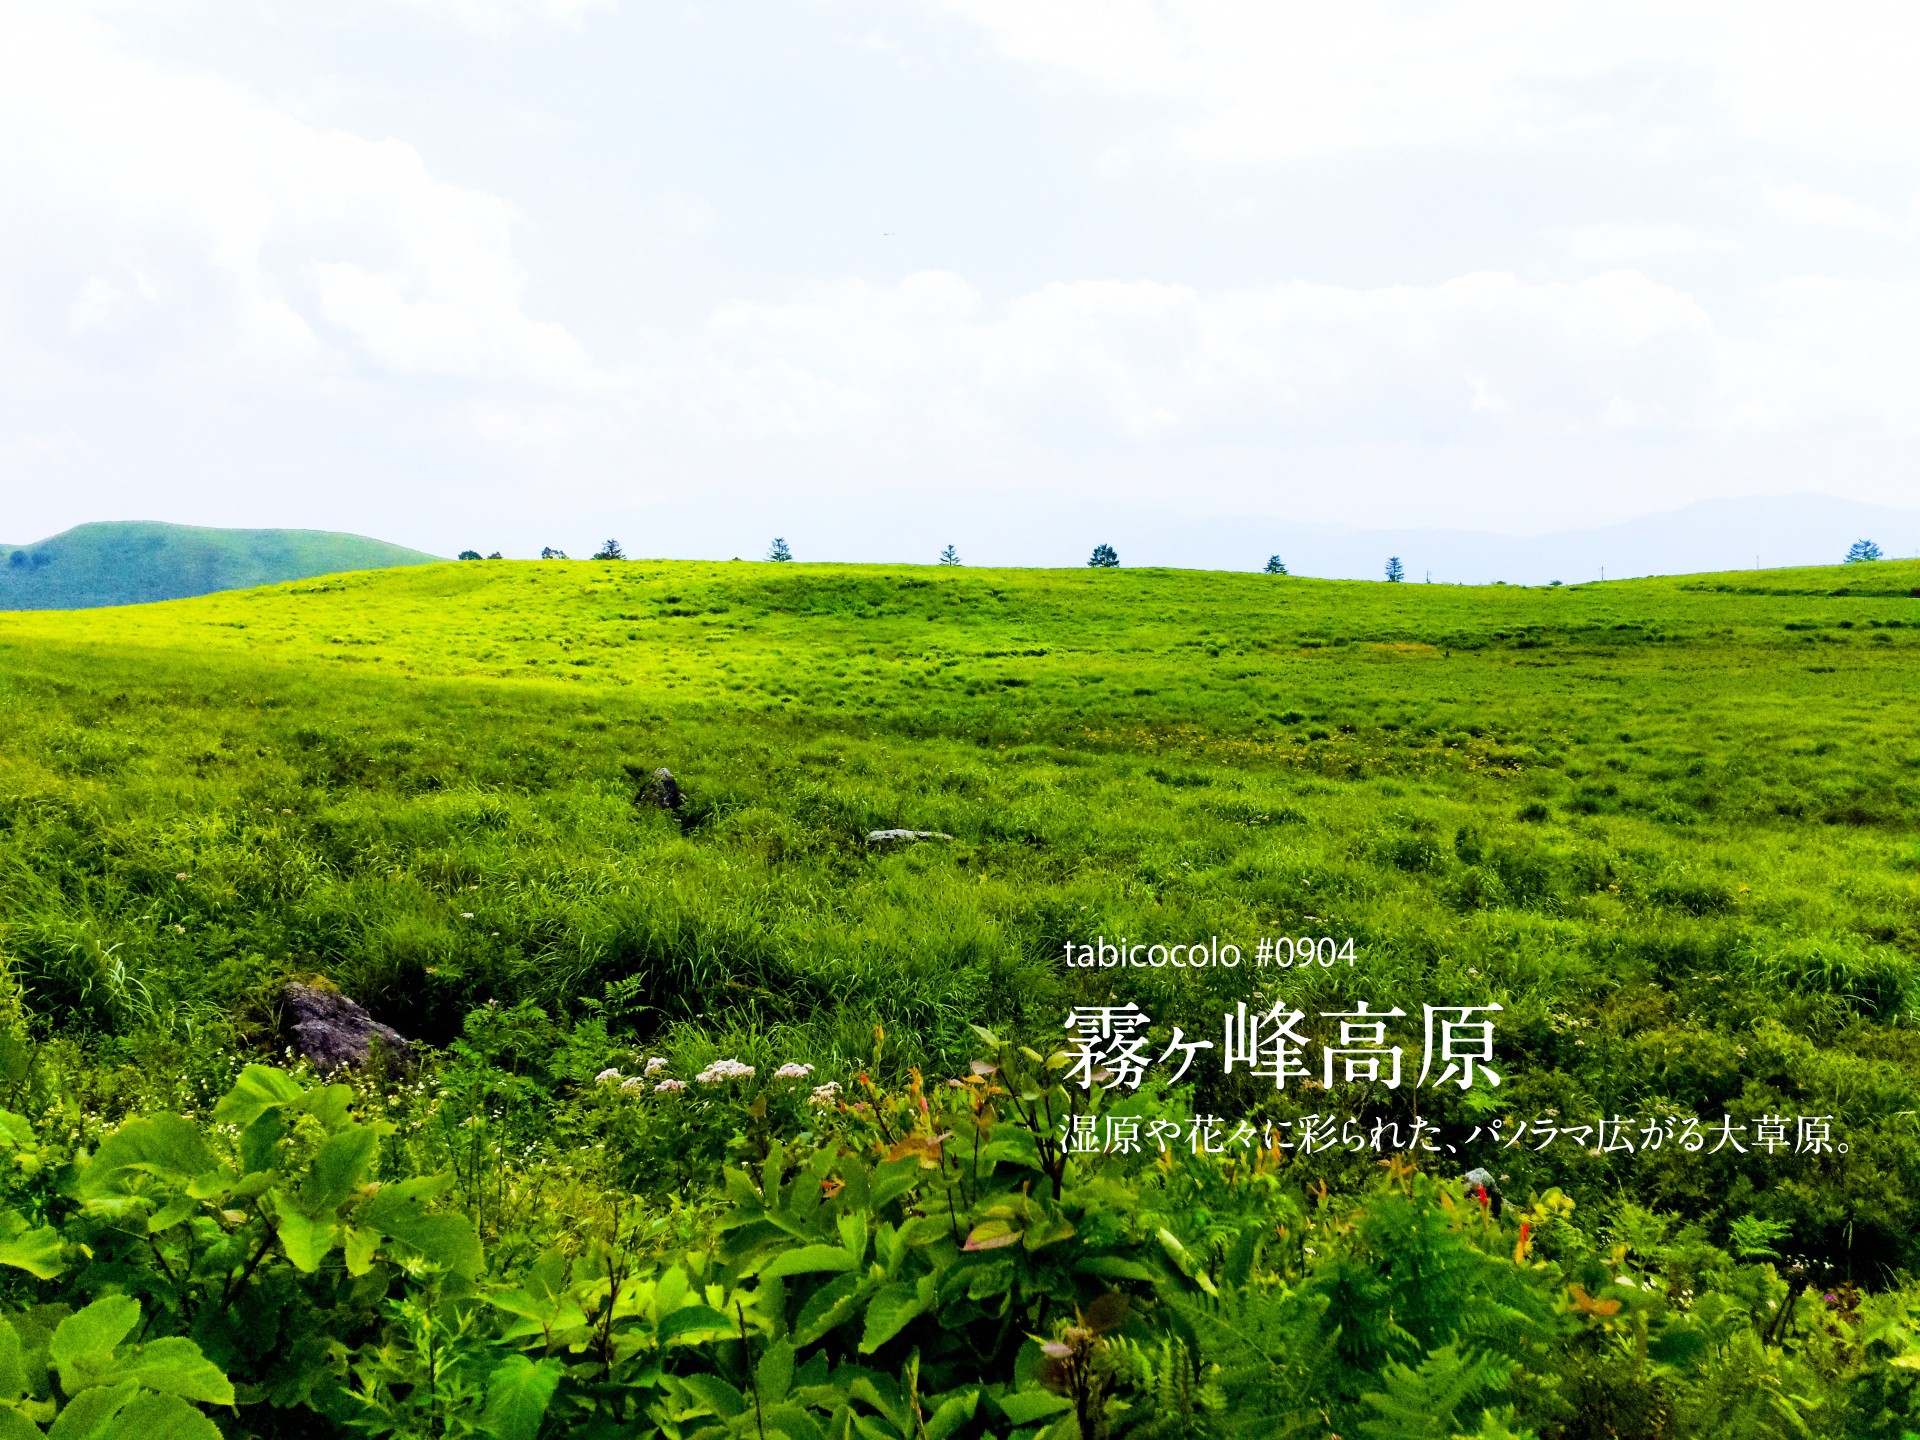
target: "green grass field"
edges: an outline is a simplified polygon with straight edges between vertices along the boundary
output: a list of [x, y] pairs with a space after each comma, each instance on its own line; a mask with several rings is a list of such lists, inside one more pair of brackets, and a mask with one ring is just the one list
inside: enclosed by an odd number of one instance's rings
[[[271, 994], [285, 977], [323, 974], [404, 1032], [446, 1045], [491, 1001], [673, 1058], [677, 1072], [718, 1057], [814, 1063], [823, 1077], [963, 1074], [977, 1025], [1054, 1048], [1069, 1005], [1136, 1000], [1166, 1033], [1215, 1036], [1234, 1003], [1293, 995], [1305, 1009], [1499, 1003], [1503, 1088], [1419, 1101], [1445, 1124], [1577, 1114], [1833, 1114], [1844, 1157], [1499, 1152], [1514, 1194], [1560, 1187], [1586, 1207], [1638, 1203], [1724, 1233], [1737, 1216], [1766, 1216], [1830, 1273], [1877, 1285], [1920, 1265], [1920, 728], [1920, 562], [1702, 576], [1553, 588], [1399, 586], [1218, 573], [688, 563], [482, 562], [367, 572], [131, 609], [0, 615], [0, 945], [33, 1031], [87, 1055], [108, 1111], [216, 1050], [265, 1043]], [[1356, 964], [1326, 970], [1080, 971], [1061, 964], [1064, 943], [1122, 936], [1161, 941], [1310, 934], [1355, 938]], [[1286, 1105], [1213, 1067], [1194, 1102], [1223, 1115]], [[687, 796], [678, 816], [634, 799], [654, 767], [670, 767]], [[866, 833], [891, 826], [951, 833], [953, 842], [875, 847]], [[1410, 1088], [1372, 1107], [1410, 1117]]]

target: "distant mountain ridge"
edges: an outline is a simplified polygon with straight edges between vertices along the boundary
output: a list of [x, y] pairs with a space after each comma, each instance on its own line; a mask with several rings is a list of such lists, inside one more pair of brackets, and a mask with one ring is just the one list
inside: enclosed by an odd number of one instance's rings
[[29, 545], [0, 545], [0, 610], [78, 609], [176, 599], [345, 571], [432, 563], [442, 558], [360, 535], [300, 529], [218, 529], [149, 522], [103, 522], [82, 525]]

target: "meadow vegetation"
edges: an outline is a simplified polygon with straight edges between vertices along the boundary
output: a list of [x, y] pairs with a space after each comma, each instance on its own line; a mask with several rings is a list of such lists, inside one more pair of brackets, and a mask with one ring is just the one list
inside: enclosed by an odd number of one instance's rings
[[[9, 1331], [0, 1327], [0, 1421], [70, 1433], [282, 1435], [1325, 1435], [1902, 1435], [1920, 1430], [1920, 1132], [1919, 564], [1903, 562], [1542, 588], [1394, 585], [1187, 572], [563, 561], [426, 565], [115, 611], [0, 614], [0, 1205]], [[1071, 1005], [1137, 1001], [1155, 1035], [1218, 1036], [1223, 1010], [1286, 998], [1306, 1011], [1499, 1003], [1499, 1089], [1371, 1091], [1355, 1114], [1439, 1123], [1454, 1152], [1065, 1155], [1057, 1135], [1071, 1111], [1296, 1120], [1331, 1098], [1198, 1066], [1194, 1085], [1105, 1094], [1062, 1083], [1062, 1016]], [[1468, 1145], [1468, 1130], [1544, 1116], [1758, 1116], [1828, 1115], [1845, 1154]], [[332, 983], [429, 1048], [408, 1069], [319, 1078], [283, 1054], [275, 997], [290, 978]], [[1078, 970], [1061, 964], [1064, 943], [1351, 935], [1357, 963], [1323, 970]], [[1462, 1189], [1471, 1164], [1501, 1175], [1501, 1212]], [[659, 766], [685, 791], [677, 812], [645, 800]], [[905, 846], [867, 840], [896, 826], [955, 838]]]

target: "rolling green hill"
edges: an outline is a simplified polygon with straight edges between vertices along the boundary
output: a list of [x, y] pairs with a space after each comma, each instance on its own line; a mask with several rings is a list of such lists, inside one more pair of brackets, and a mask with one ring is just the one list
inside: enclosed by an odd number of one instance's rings
[[[445, 1171], [491, 1247], [528, 1257], [585, 1226], [652, 1225], [645, 1245], [706, 1245], [728, 1156], [774, 1177], [738, 1204], [773, 1206], [785, 1150], [870, 1146], [875, 1162], [945, 1178], [941, 1129], [997, 1070], [969, 1074], [974, 1025], [1037, 1047], [1062, 1046], [1069, 1006], [1136, 1003], [1151, 1016], [1150, 1060], [1176, 1037], [1220, 1041], [1223, 1013], [1286, 1004], [1313, 1015], [1429, 1004], [1503, 1006], [1497, 1022], [1502, 1085], [1469, 1091], [1408, 1085], [1358, 1101], [1315, 1081], [1281, 1090], [1203, 1058], [1165, 1106], [1196, 1115], [1306, 1124], [1308, 1115], [1440, 1126], [1410, 1164], [1439, 1181], [1484, 1164], [1512, 1199], [1490, 1239], [1475, 1240], [1514, 1282], [1551, 1289], [1553, 1339], [1524, 1363], [1560, 1378], [1515, 1390], [1538, 1432], [1615, 1433], [1549, 1426], [1607, 1403], [1682, 1416], [1644, 1433], [1734, 1434], [1729, 1407], [1760, 1385], [1740, 1363], [1805, 1397], [1808, 1434], [1880, 1431], [1847, 1410], [1869, 1351], [1794, 1359], [1790, 1284], [1885, 1286], [1920, 1267], [1920, 562], [1560, 586], [1467, 588], [1154, 571], [593, 562], [442, 564], [330, 577], [122, 610], [0, 615], [0, 1011], [60, 1067], [48, 1113], [98, 1128], [157, 1107], [204, 1115], [243, 1063], [279, 1044], [271, 1024], [276, 988], [290, 977], [323, 977], [436, 1047], [419, 1086], [355, 1082], [395, 1133], [381, 1164]], [[1179, 1156], [1137, 1184], [1154, 1227], [1206, 1257], [1223, 1290], [1256, 1251], [1220, 1260], [1255, 1212], [1272, 1284], [1329, 1286], [1344, 1325], [1373, 1285], [1401, 1285], [1396, 1249], [1466, 1232], [1452, 1198], [1417, 1237], [1379, 1239], [1388, 1210], [1335, 1218], [1342, 1196], [1413, 1205], [1416, 1187], [1365, 1147], [1272, 1155], [1271, 1168]], [[1355, 964], [1180, 971], [1071, 969], [1062, 947], [1124, 936], [1354, 940]], [[1726, 1119], [1752, 1140], [1766, 1116], [1827, 1116], [1844, 1150], [1603, 1148], [1590, 1127]], [[946, 1325], [1000, 1326], [973, 1379], [1097, 1292], [1065, 1286], [1016, 1323], [957, 1311]], [[1441, 1364], [1443, 1327], [1339, 1362]], [[686, 1096], [593, 1083], [603, 1065], [652, 1076], [652, 1055]], [[915, 1247], [947, 1235], [965, 1186], [912, 1219]], [[1114, 1232], [1124, 1194], [1074, 1213], [1083, 1244]], [[832, 1080], [866, 1109], [806, 1108], [806, 1087]], [[1873, 1405], [1898, 1405], [1905, 1374], [1874, 1360]], [[677, 812], [647, 797], [652, 772], [668, 767], [685, 791]], [[796, 1258], [793, 1304], [841, 1252]], [[893, 827], [953, 838], [901, 846], [869, 840]], [[1315, 1403], [1357, 1424], [1359, 1390]], [[723, 1096], [717, 1059], [756, 1071]], [[1513, 1142], [1584, 1125], [1579, 1143]], [[805, 1082], [774, 1082], [779, 1065], [813, 1065]]]
[[0, 545], [0, 609], [72, 609], [169, 600], [332, 573], [432, 563], [437, 557], [369, 538], [332, 532], [283, 529], [238, 530], [180, 526], [155, 522], [109, 522], [82, 525], [31, 545]]

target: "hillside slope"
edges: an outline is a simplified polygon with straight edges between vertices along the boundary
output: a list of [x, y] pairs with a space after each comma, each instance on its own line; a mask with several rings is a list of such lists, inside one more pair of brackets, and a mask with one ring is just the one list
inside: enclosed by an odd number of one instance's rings
[[284, 529], [213, 529], [152, 522], [107, 522], [82, 525], [31, 545], [0, 545], [0, 609], [73, 609], [160, 601], [340, 572], [432, 563], [437, 557], [370, 538], [333, 532]]
[[[1911, 562], [1532, 589], [1315, 581], [1242, 574], [679, 563], [504, 562], [369, 572], [127, 610], [0, 616], [0, 951], [32, 1023], [131, 1068], [247, 1038], [280, 980], [320, 972], [408, 1034], [446, 1042], [492, 1012], [598, 1025], [690, 1074], [717, 1056], [817, 1066], [822, 1077], [964, 1066], [975, 1023], [1057, 1047], [1067, 1005], [1135, 1000], [1167, 1034], [1213, 1036], [1238, 1001], [1314, 1011], [1498, 1003], [1505, 1084], [1494, 1097], [1404, 1089], [1380, 1101], [1401, 1122], [1417, 1110], [1465, 1148], [1485, 1117], [1831, 1114], [1847, 1154], [1604, 1154], [1575, 1147], [1458, 1152], [1512, 1177], [1512, 1194], [1559, 1184], [1586, 1206], [1632, 1197], [1715, 1224], [1750, 1209], [1792, 1225], [1798, 1252], [1862, 1275], [1920, 1262], [1920, 1073], [1920, 746], [1910, 719], [1920, 651], [1920, 565]], [[1061, 964], [1063, 944], [1124, 935], [1145, 940], [1353, 937], [1358, 963], [1328, 970], [1078, 971]], [[1316, 1103], [1212, 1068], [1193, 1101], [1221, 1114], [1299, 1114]], [[677, 815], [635, 799], [662, 764], [686, 792]], [[866, 838], [894, 826], [957, 837], [897, 850]]]

